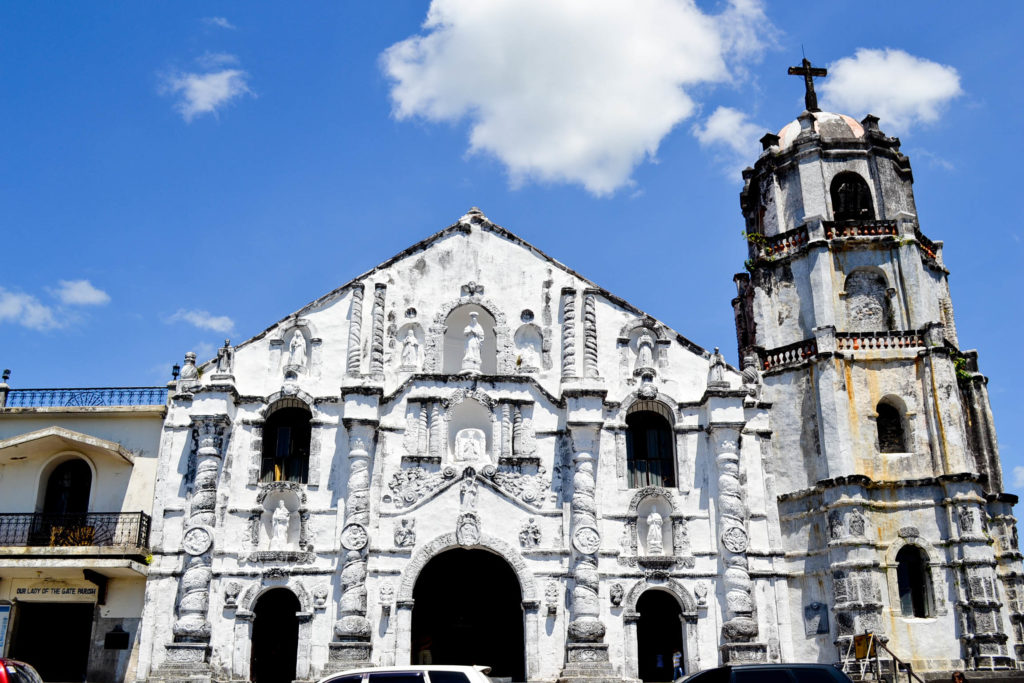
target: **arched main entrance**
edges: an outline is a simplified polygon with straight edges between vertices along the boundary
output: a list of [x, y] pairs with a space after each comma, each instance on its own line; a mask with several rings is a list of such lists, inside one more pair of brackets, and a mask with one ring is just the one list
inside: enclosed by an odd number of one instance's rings
[[414, 603], [412, 615], [411, 656], [413, 663], [481, 665], [491, 666], [491, 677], [509, 677], [514, 681], [525, 681], [525, 651], [522, 594], [515, 572], [502, 558], [485, 550], [456, 548], [441, 553], [428, 562], [417, 578], [413, 594]]
[[[683, 655], [683, 640], [681, 616], [682, 610], [676, 598], [667, 591], [651, 589], [644, 592], [637, 601], [637, 609], [639, 616], [637, 627], [637, 637], [638, 675], [645, 682], [661, 681], [673, 681], [673, 668], [672, 663], [673, 653], [677, 651]], [[681, 656], [681, 662], [685, 668], [685, 658]]]
[[255, 683], [290, 683], [297, 678], [298, 614], [301, 608], [299, 600], [289, 589], [275, 587], [259, 597], [254, 608], [249, 680]]

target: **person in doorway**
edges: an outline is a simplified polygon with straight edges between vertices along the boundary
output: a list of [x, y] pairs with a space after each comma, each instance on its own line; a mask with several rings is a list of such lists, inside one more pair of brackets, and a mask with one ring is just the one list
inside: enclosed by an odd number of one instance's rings
[[682, 664], [682, 656], [680, 651], [678, 648], [673, 651], [672, 658], [673, 672], [672, 676], [674, 681], [681, 679], [684, 675]]

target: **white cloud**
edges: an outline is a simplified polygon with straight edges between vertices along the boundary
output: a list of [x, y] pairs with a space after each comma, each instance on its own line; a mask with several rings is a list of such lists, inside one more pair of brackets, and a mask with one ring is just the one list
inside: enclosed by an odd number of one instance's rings
[[59, 287], [50, 292], [63, 303], [67, 305], [101, 305], [110, 302], [110, 296], [105, 292], [95, 287], [87, 280], [59, 280]]
[[829, 74], [820, 87], [824, 108], [858, 117], [870, 113], [880, 117], [882, 130], [905, 131], [917, 124], [935, 122], [951, 100], [962, 94], [959, 74], [955, 68], [910, 55], [902, 50], [890, 49], [879, 50], [861, 48], [851, 57], [843, 58], [828, 66]]
[[204, 310], [193, 310], [179, 309], [176, 313], [166, 318], [164, 322], [171, 323], [181, 321], [187, 322], [197, 327], [223, 333], [228, 333], [233, 329], [234, 323], [230, 317], [224, 316], [215, 316]]
[[702, 123], [698, 123], [693, 127], [692, 132], [702, 146], [727, 150], [720, 158], [730, 175], [734, 175], [737, 169], [746, 165], [759, 154], [758, 140], [767, 132], [765, 128], [747, 120], [747, 114], [733, 108], [720, 106]]
[[205, 17], [202, 21], [208, 25], [231, 30], [235, 30], [237, 27], [230, 23], [228, 19], [224, 17]]
[[1013, 488], [1019, 490], [1024, 488], [1024, 466], [1014, 466], [1012, 469], [1012, 476], [1013, 474], [1012, 484]]
[[661, 140], [675, 125], [695, 113], [692, 89], [699, 84], [729, 81], [734, 59], [753, 59], [764, 50], [763, 36], [770, 30], [758, 0], [732, 0], [722, 15], [705, 15], [689, 0], [494, 0], [432, 0], [422, 33], [393, 45], [382, 56], [383, 68], [394, 81], [391, 94], [397, 119], [419, 117], [432, 122], [470, 121], [469, 152], [491, 154], [505, 165], [515, 186], [529, 180], [579, 183], [595, 195], [605, 195], [627, 184], [636, 164], [655, 155]]
[[186, 122], [191, 122], [196, 116], [214, 113], [234, 99], [252, 93], [247, 83], [248, 75], [245, 71], [235, 68], [213, 69], [230, 64], [236, 64], [237, 60], [234, 56], [220, 53], [208, 53], [198, 60], [201, 66], [208, 70], [203, 73], [176, 73], [166, 77], [161, 89], [162, 93], [180, 96], [176, 107]]
[[0, 287], [0, 323], [8, 322], [20, 325], [30, 329], [39, 330], [46, 330], [56, 328], [61, 326], [52, 309], [39, 301], [34, 296], [18, 292], [12, 292]]

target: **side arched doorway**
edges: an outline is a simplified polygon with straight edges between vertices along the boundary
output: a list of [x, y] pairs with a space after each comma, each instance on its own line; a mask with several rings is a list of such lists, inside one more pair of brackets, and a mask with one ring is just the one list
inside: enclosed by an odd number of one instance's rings
[[491, 677], [525, 681], [525, 649], [522, 592], [515, 572], [501, 557], [485, 550], [456, 548], [441, 553], [429, 561], [418, 576], [413, 592], [413, 602], [411, 637], [411, 663], [436, 664], [485, 665], [491, 667]]
[[651, 589], [644, 592], [637, 601], [637, 610], [639, 617], [637, 624], [637, 653], [638, 677], [646, 683], [673, 681], [673, 654], [679, 651], [681, 666], [685, 667], [686, 660], [683, 654], [683, 636], [682, 609], [675, 597], [667, 591]]
[[299, 600], [289, 589], [275, 587], [259, 597], [254, 608], [249, 680], [255, 683], [290, 683], [297, 678], [298, 620], [297, 614], [301, 608]]

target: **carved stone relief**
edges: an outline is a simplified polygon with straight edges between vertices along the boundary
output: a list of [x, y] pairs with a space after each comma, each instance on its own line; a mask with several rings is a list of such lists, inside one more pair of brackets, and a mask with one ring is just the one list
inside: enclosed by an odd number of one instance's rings
[[541, 543], [541, 531], [539, 527], [536, 523], [534, 517], [529, 517], [522, 526], [519, 532], [519, 538], [520, 546], [526, 548], [533, 548], [538, 547]]
[[410, 547], [414, 546], [416, 541], [415, 518], [402, 518], [398, 526], [395, 527], [394, 536], [394, 542], [397, 547]]

